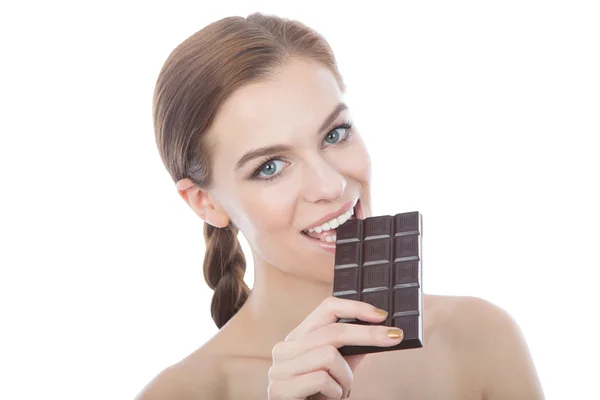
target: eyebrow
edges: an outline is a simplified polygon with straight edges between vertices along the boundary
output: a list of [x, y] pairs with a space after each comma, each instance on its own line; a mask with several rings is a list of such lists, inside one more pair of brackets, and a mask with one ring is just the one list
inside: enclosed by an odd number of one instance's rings
[[[291, 148], [287, 145], [270, 145], [248, 151], [238, 161], [235, 169], [238, 170], [244, 166], [248, 162], [256, 158], [289, 151]], [[328, 115], [317, 132], [317, 134], [321, 134], [333, 123], [340, 113], [349, 107], [343, 102], [338, 104], [334, 110]]]

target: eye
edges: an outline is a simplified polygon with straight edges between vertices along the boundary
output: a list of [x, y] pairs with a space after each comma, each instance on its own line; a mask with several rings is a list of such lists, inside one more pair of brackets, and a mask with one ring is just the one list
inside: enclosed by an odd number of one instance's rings
[[351, 128], [351, 124], [342, 124], [325, 135], [324, 141], [329, 144], [334, 144], [344, 142], [348, 137], [350, 133]]
[[284, 161], [276, 159], [268, 161], [261, 165], [257, 171], [256, 177], [260, 178], [264, 177], [268, 178], [273, 176], [279, 173], [286, 163]]

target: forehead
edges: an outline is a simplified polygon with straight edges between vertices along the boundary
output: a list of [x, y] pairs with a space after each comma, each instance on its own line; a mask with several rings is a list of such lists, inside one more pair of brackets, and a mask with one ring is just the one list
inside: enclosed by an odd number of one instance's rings
[[342, 94], [334, 76], [327, 67], [317, 63], [299, 59], [291, 59], [272, 79], [250, 84], [237, 90], [224, 104], [212, 125], [210, 135], [215, 144], [213, 159], [214, 163], [235, 163], [244, 153], [250, 149], [277, 144], [288, 144], [314, 137], [322, 122], [342, 99]]

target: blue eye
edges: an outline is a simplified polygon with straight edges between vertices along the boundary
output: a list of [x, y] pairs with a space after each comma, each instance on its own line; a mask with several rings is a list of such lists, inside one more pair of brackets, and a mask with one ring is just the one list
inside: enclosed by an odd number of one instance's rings
[[266, 162], [260, 167], [257, 172], [256, 177], [261, 177], [261, 175], [267, 178], [271, 177], [276, 174], [285, 166], [285, 162], [277, 159], [273, 159]]
[[328, 143], [332, 144], [338, 141], [339, 139], [339, 134], [336, 130], [334, 131], [329, 132], [325, 139]]
[[[324, 141], [330, 144], [334, 144], [344, 142], [348, 138], [352, 126], [349, 124], [343, 124], [338, 126], [331, 131], [325, 136]], [[341, 130], [344, 134], [339, 135]]]

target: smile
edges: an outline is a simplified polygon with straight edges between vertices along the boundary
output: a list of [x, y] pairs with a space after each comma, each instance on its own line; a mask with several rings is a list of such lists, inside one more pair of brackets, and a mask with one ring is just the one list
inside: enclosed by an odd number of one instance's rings
[[308, 228], [302, 231], [303, 236], [304, 236], [312, 242], [320, 247], [333, 252], [335, 251], [336, 243], [336, 228], [351, 219], [360, 218], [360, 203], [358, 198], [345, 204], [342, 209], [334, 213], [325, 216]]

